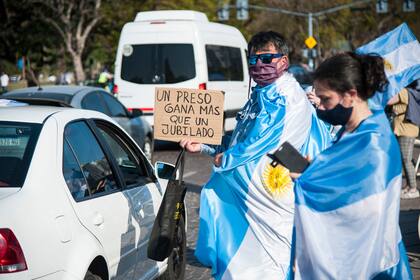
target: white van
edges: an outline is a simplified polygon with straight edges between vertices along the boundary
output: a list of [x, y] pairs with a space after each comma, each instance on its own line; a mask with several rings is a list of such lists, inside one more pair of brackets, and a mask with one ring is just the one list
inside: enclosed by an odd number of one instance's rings
[[209, 22], [207, 17], [204, 13], [193, 11], [150, 11], [138, 13], [134, 21], [124, 25], [120, 38], [115, 65], [115, 83], [117, 87], [118, 98], [128, 109], [141, 108], [152, 125], [155, 87], [172, 87], [210, 89], [221, 90], [225, 92], [225, 130], [232, 130], [236, 124], [235, 117], [248, 98], [248, 91], [249, 77], [246, 58], [247, 43], [240, 31], [234, 27], [222, 24]]

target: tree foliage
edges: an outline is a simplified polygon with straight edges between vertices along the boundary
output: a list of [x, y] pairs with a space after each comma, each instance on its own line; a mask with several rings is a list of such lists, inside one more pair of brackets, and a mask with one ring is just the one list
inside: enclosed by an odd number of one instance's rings
[[33, 10], [38, 19], [51, 26], [54, 31], [61, 37], [62, 43], [72, 59], [77, 82], [81, 82], [85, 80], [85, 74], [82, 59], [86, 45], [86, 41], [92, 30], [101, 18], [100, 7], [101, 9], [101, 0], [28, 0], [30, 6], [33, 6]]
[[[221, 3], [231, 4], [229, 21], [223, 23], [235, 26], [249, 39], [252, 34], [262, 30], [274, 30], [280, 32], [288, 39], [292, 49], [291, 57], [294, 62], [307, 60], [302, 56], [302, 51], [305, 47], [304, 42], [308, 35], [308, 21], [306, 17], [300, 17], [283, 14], [250, 9], [248, 21], [236, 21], [236, 11], [233, 7], [235, 0], [127, 0], [123, 1], [103, 0], [24, 0], [20, 1], [8, 0], [0, 0], [0, 61], [8, 61], [8, 65], [14, 65], [17, 57], [23, 55], [30, 57], [32, 68], [36, 71], [61, 72], [68, 68], [75, 69], [76, 61], [79, 56], [82, 72], [78, 80], [83, 80], [85, 72], [90, 77], [94, 77], [102, 66], [113, 67], [121, 29], [124, 24], [133, 20], [137, 12], [153, 10], [195, 10], [205, 12], [211, 21], [217, 21], [217, 11]], [[385, 14], [376, 14], [375, 1], [314, 18], [314, 36], [318, 42], [317, 48], [319, 61], [337, 51], [352, 50], [389, 30], [406, 21], [418, 38], [420, 34], [418, 6], [416, 12], [407, 13], [402, 11], [402, 0], [389, 1], [389, 12]], [[319, 0], [249, 0], [250, 5], [279, 8], [306, 13], [322, 11], [338, 5], [352, 3], [350, 0], [323, 1]]]
[[[371, 1], [370, 3], [362, 4], [318, 17], [314, 17], [313, 26], [314, 36], [319, 44], [315, 47], [319, 55], [318, 60], [322, 60], [327, 57], [336, 52], [346, 50], [352, 50], [368, 42], [393, 28], [406, 21], [418, 38], [420, 34], [420, 19], [417, 12], [413, 12], [407, 13], [402, 11], [402, 0], [399, 1], [389, 1], [389, 12], [384, 14], [378, 14], [376, 11], [376, 1]], [[304, 42], [308, 35], [308, 19], [304, 17], [291, 16], [279, 13], [251, 11], [251, 18], [246, 26], [247, 32], [243, 32], [246, 34], [254, 33], [263, 30], [274, 30], [280, 32], [288, 38], [292, 48], [292, 59], [296, 61], [303, 60], [302, 51], [305, 47]], [[279, 8], [306, 13], [310, 12], [314, 13], [352, 2], [348, 0], [323, 1], [319, 0], [305, 0], [287, 1], [265, 0], [256, 5]]]

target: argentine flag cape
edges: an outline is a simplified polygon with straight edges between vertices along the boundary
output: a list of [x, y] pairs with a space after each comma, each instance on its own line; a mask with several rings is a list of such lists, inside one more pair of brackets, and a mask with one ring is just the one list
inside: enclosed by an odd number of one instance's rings
[[224, 153], [222, 164], [219, 168], [215, 168], [212, 176], [201, 192], [199, 233], [195, 255], [202, 264], [212, 267], [212, 274], [217, 279], [265, 279], [287, 279], [289, 270], [294, 210], [294, 202], [293, 185], [287, 171], [283, 167], [273, 168], [269, 165], [271, 161], [266, 155], [279, 147], [284, 141], [288, 141], [303, 153], [314, 155], [327, 147], [331, 141], [325, 125], [318, 120], [312, 107], [303, 91], [292, 75], [285, 73], [274, 83], [265, 87], [256, 87], [240, 115], [230, 146]]
[[296, 279], [412, 279], [398, 223], [401, 185], [401, 162], [399, 146], [383, 112], [378, 112], [363, 121], [353, 133], [346, 134], [336, 143], [318, 155], [307, 169], [295, 183], [296, 208], [295, 213], [296, 239]]
[[369, 101], [370, 107], [377, 110], [382, 109], [386, 106], [388, 100], [393, 96], [397, 94], [405, 87], [414, 81], [420, 78], [420, 45], [417, 39], [405, 22], [398, 27], [379, 37], [373, 41], [363, 46], [359, 47], [356, 51], [363, 54], [375, 53], [383, 57], [385, 66], [385, 73], [389, 82], [388, 86], [385, 88], [384, 92], [376, 93]]

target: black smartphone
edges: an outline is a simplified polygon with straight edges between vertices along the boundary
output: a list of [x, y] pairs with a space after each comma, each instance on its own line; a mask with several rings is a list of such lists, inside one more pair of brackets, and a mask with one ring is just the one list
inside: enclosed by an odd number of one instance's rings
[[280, 164], [285, 167], [291, 172], [297, 173], [301, 173], [308, 167], [309, 163], [289, 142], [284, 142], [279, 149], [274, 152], [274, 154], [267, 154], [274, 161], [270, 164], [274, 167]]

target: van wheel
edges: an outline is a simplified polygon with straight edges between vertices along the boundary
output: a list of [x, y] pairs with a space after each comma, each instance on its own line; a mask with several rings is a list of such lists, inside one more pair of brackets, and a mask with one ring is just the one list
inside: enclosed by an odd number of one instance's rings
[[184, 218], [185, 217], [181, 216], [176, 234], [176, 239], [175, 246], [171, 254], [168, 258], [168, 262], [167, 269], [163, 275], [158, 279], [163, 280], [179, 280], [184, 279], [186, 264], [186, 234]]
[[101, 277], [98, 275], [94, 274], [90, 271], [87, 271], [86, 276], [85, 274], [84, 280], [103, 280], [102, 277]]

